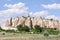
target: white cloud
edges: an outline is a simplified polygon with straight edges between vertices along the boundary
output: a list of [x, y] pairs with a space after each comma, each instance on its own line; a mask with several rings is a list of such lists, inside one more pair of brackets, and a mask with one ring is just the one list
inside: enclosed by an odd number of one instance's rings
[[48, 14], [48, 12], [46, 11], [40, 11], [36, 12], [32, 15], [37, 16], [44, 16]]
[[19, 8], [19, 9], [23, 8], [27, 8], [27, 7], [24, 3], [20, 2], [21, 3], [13, 4], [6, 4], [3, 6], [10, 8], [16, 9]]
[[18, 14], [27, 13], [28, 12], [28, 8], [25, 4], [20, 2], [21, 3], [13, 4], [6, 4], [3, 6], [8, 8], [9, 9], [0, 11], [0, 16], [3, 15], [3, 16], [7, 15]]
[[60, 4], [54, 3], [53, 4], [49, 4], [47, 5], [43, 4], [41, 5], [45, 8], [52, 9], [60, 9]]
[[[6, 4], [3, 6], [8, 8], [5, 10], [1, 10], [0, 13], [0, 17], [2, 17], [3, 18], [4, 16], [4, 19], [11, 17], [12, 15], [16, 15], [15, 16], [19, 14], [27, 13], [28, 12], [28, 8], [24, 3], [20, 2], [16, 4]], [[2, 20], [1, 18], [0, 20]]]
[[60, 18], [54, 15], [48, 15], [50, 16], [46, 16], [45, 18], [50, 19], [59, 20]]

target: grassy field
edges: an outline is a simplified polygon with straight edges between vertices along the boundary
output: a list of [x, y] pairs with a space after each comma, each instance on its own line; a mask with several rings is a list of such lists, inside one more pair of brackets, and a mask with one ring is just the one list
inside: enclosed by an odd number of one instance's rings
[[25, 34], [13, 33], [5, 33], [5, 34], [4, 36], [1, 32], [0, 34], [0, 40], [60, 40], [60, 36], [58, 35], [50, 35], [47, 37], [41, 34]]

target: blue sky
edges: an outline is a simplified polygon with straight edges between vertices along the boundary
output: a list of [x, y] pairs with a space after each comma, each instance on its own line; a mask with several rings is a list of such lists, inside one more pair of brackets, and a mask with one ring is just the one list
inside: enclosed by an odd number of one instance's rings
[[0, 24], [4, 22], [5, 20], [10, 18], [13, 17], [20, 16], [24, 16], [28, 14], [28, 13], [32, 16], [41, 16], [47, 18], [60, 19], [60, 0], [0, 0], [0, 22], [1, 20]]

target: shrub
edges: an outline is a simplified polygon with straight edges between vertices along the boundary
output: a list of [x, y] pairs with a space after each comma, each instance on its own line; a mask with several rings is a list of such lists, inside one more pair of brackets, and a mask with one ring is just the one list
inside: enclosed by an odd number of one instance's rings
[[15, 30], [13, 30], [7, 29], [9, 30], [5, 30], [5, 32], [15, 32]]
[[56, 35], [60, 32], [59, 31], [54, 29], [55, 28], [44, 28], [44, 30], [45, 30], [51, 35]]
[[42, 32], [42, 28], [38, 25], [33, 26], [35, 27], [34, 30], [36, 32]]
[[23, 31], [23, 26], [22, 25], [18, 25], [17, 28], [18, 31]]
[[54, 35], [60, 34], [59, 33], [59, 31], [52, 30], [47, 32], [49, 32], [49, 34]]
[[1, 25], [0, 27], [0, 31], [2, 31]]
[[2, 35], [5, 35], [5, 33], [2, 33]]
[[28, 30], [30, 30], [28, 26], [24, 26], [23, 29], [23, 31], [28, 32], [30, 31]]
[[26, 32], [30, 32], [28, 31], [30, 30], [28, 26], [26, 26], [18, 25], [17, 27], [18, 31], [22, 32], [22, 31]]
[[49, 36], [49, 34], [46, 30], [44, 33], [44, 36]]

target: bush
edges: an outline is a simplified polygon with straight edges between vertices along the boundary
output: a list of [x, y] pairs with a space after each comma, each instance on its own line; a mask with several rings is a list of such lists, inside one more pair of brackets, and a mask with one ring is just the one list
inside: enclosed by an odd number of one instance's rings
[[49, 32], [50, 33], [48, 34], [55, 35], [59, 34], [59, 31], [56, 31], [52, 30], [47, 32]]
[[23, 26], [22, 25], [18, 25], [17, 27], [18, 31], [23, 31]]
[[26, 26], [18, 25], [17, 27], [18, 31], [23, 32], [21, 31], [29, 32], [30, 28], [29, 30], [28, 26]]
[[5, 33], [2, 33], [2, 35], [5, 35]]
[[51, 35], [56, 35], [60, 32], [59, 31], [54, 29], [55, 28], [42, 28], [45, 30]]
[[28, 32], [29, 32], [30, 28], [29, 30], [28, 26], [24, 26], [23, 29], [23, 31]]
[[46, 30], [44, 33], [44, 36], [49, 36], [49, 34]]
[[42, 32], [42, 28], [38, 25], [33, 26], [35, 27], [34, 30], [36, 32]]
[[0, 27], [0, 31], [2, 31], [1, 25]]
[[15, 30], [13, 30], [7, 29], [9, 30], [5, 30], [5, 32], [15, 32]]

